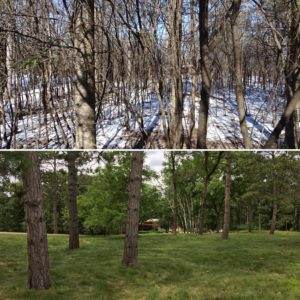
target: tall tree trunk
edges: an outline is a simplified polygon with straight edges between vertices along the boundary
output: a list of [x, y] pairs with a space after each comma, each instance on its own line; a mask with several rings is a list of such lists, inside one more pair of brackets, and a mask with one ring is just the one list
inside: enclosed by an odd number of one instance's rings
[[197, 80], [197, 64], [196, 43], [196, 19], [195, 4], [195, 0], [190, 0], [191, 20], [190, 30], [191, 36], [191, 56], [192, 54], [191, 63], [191, 72], [192, 76], [191, 89], [191, 101], [190, 114], [189, 135], [187, 143], [187, 148], [192, 148], [193, 132], [194, 132], [195, 124], [195, 112], [196, 102]]
[[204, 231], [205, 216], [206, 210], [207, 201], [208, 185], [209, 182], [208, 181], [206, 177], [204, 180], [204, 186], [202, 194], [202, 202], [200, 207], [199, 222], [199, 229], [198, 231], [201, 235]]
[[222, 238], [224, 239], [228, 239], [229, 237], [230, 221], [230, 217], [231, 197], [231, 182], [232, 184], [231, 174], [232, 170], [231, 169], [231, 153], [227, 151], [225, 156], [226, 162], [226, 166], [225, 185], [225, 191], [224, 216], [224, 220]]
[[285, 129], [285, 142], [288, 148], [292, 149], [299, 148], [299, 125], [298, 125], [296, 113], [300, 106], [300, 74], [299, 70], [300, 60], [300, 33], [299, 35], [300, 27], [300, 15], [299, 4], [297, 4], [297, 0], [292, 0], [290, 3], [290, 12], [291, 20], [289, 21], [290, 25], [290, 32], [288, 40], [288, 51], [285, 66], [286, 94], [286, 98], [287, 102], [286, 107], [278, 123], [271, 134], [264, 147], [266, 149], [272, 149], [277, 148], [278, 140], [283, 129]]
[[270, 234], [274, 234], [274, 233], [276, 229], [277, 216], [278, 206], [276, 196], [277, 198], [277, 192], [275, 183], [273, 183], [273, 195], [274, 201], [273, 199], [272, 216], [271, 223]]
[[[296, 0], [292, 0], [290, 3], [291, 7], [290, 9], [291, 13], [289, 41], [288, 43], [289, 47], [285, 71], [286, 83], [286, 94], [287, 106], [291, 102], [296, 91], [300, 86], [300, 73], [299, 71], [300, 63], [300, 3]], [[297, 119], [297, 110], [295, 109], [292, 113], [285, 127], [285, 142], [289, 149], [298, 149], [300, 141], [299, 136], [299, 123]], [[300, 104], [298, 103], [298, 109]]]
[[76, 122], [76, 148], [81, 149], [91, 149], [96, 148], [96, 135], [95, 112], [95, 63], [94, 40], [94, 33], [95, 29], [94, 22], [94, 0], [76, 0], [74, 4], [75, 6], [75, 14], [74, 21], [75, 29], [74, 44], [77, 50], [75, 66], [74, 100], [75, 104]]
[[207, 201], [208, 187], [210, 180], [212, 176], [215, 172], [220, 162], [222, 156], [222, 152], [219, 152], [216, 160], [210, 170], [209, 169], [209, 152], [205, 151], [207, 152], [204, 152], [204, 168], [205, 172], [204, 181], [204, 188], [202, 194], [202, 202], [200, 206], [199, 219], [199, 226], [198, 231], [201, 235], [203, 233], [204, 229], [205, 218], [206, 206]]
[[200, 107], [198, 128], [197, 137], [197, 149], [207, 149], [207, 126], [208, 122], [209, 102], [211, 87], [210, 62], [209, 64], [209, 41], [208, 18], [208, 8], [209, 0], [198, 0], [199, 8], [199, 16], [200, 24], [199, 28], [200, 32], [200, 44], [201, 66], [202, 85], [201, 92], [201, 98]]
[[[273, 149], [277, 148], [277, 143], [280, 135], [282, 131], [289, 122], [291, 118], [292, 118], [295, 111], [300, 104], [300, 85], [294, 94], [292, 99], [287, 106], [280, 120], [274, 129], [266, 143], [263, 148], [268, 149]], [[299, 79], [300, 81], [300, 77], [299, 75]]]
[[294, 206], [294, 214], [293, 225], [293, 229], [294, 231], [298, 231], [299, 227], [298, 229], [299, 218], [298, 211], [297, 203], [295, 203]]
[[[6, 55], [7, 53], [7, 43], [6, 34], [2, 32], [0, 32], [0, 127], [2, 124], [3, 128], [3, 134], [0, 130], [0, 140], [3, 139], [6, 143], [7, 139], [6, 129], [5, 114], [5, 105], [4, 96], [5, 90], [7, 86], [7, 69], [6, 65], [7, 59]], [[1, 145], [0, 143], [0, 147], [4, 147]]]
[[243, 138], [243, 143], [245, 148], [252, 148], [252, 145], [250, 139], [246, 120], [245, 103], [243, 86], [242, 75], [242, 49], [238, 27], [237, 23], [237, 19], [240, 12], [241, 0], [233, 0], [231, 8], [231, 23], [232, 41], [234, 54], [234, 58], [235, 74], [234, 72], [235, 80], [235, 84], [236, 98], [238, 106], [239, 118], [241, 131]]
[[52, 210], [52, 225], [53, 233], [56, 234], [58, 233], [58, 221], [57, 202], [58, 198], [57, 191], [57, 165], [56, 158], [54, 155], [53, 164], [53, 185]]
[[171, 105], [170, 130], [170, 144], [171, 148], [176, 149], [182, 148], [183, 141], [182, 137], [183, 133], [182, 128], [183, 104], [183, 84], [181, 74], [181, 69], [182, 65], [181, 60], [182, 55], [181, 54], [182, 25], [182, 10], [183, 0], [171, 0], [169, 10], [170, 34], [170, 47], [172, 60], [171, 75], [172, 84]]
[[75, 249], [79, 248], [79, 233], [78, 222], [77, 199], [77, 172], [76, 161], [78, 154], [75, 152], [67, 152], [68, 172], [68, 198], [69, 220], [69, 249]]
[[176, 167], [175, 156], [174, 152], [170, 152], [171, 160], [172, 179], [173, 193], [173, 216], [172, 233], [176, 235], [177, 231], [178, 221], [178, 211], [177, 213], [178, 208], [177, 189], [177, 184]]
[[45, 213], [44, 215], [43, 201], [39, 163], [38, 152], [27, 152], [25, 155], [26, 159], [26, 163], [24, 163], [23, 172], [23, 181], [25, 193], [25, 218], [27, 222], [27, 238], [28, 260], [28, 287], [34, 289], [41, 290], [50, 288], [51, 284], [49, 270], [48, 245], [46, 228]]
[[253, 221], [253, 209], [251, 205], [249, 206], [248, 207], [248, 212], [247, 210], [248, 216], [248, 230], [251, 234], [253, 227], [252, 229]]
[[138, 261], [138, 238], [139, 216], [139, 211], [141, 188], [142, 180], [143, 158], [144, 153], [141, 151], [137, 151], [132, 153], [131, 170], [129, 188], [128, 213], [127, 216], [126, 234], [124, 246], [123, 262], [122, 262], [124, 266], [133, 266], [137, 265]]

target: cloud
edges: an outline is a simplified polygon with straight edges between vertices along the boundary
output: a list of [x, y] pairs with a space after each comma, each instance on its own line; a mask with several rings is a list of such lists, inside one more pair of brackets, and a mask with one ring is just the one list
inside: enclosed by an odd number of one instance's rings
[[153, 151], [146, 151], [146, 155], [145, 164], [149, 166], [149, 167], [157, 172], [160, 172], [162, 168], [162, 165], [165, 159], [164, 158], [164, 151], [162, 150], [157, 150]]

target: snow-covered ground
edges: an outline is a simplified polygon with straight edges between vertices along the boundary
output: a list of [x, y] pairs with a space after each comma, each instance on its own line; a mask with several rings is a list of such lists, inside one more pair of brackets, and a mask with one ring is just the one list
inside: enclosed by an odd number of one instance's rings
[[[162, 135], [162, 128], [159, 104], [155, 94], [150, 89], [148, 94], [144, 96], [143, 106], [133, 95], [129, 103], [129, 110], [128, 114], [130, 130], [126, 130], [125, 123], [126, 108], [124, 104], [120, 107], [112, 105], [112, 101], [103, 104], [101, 121], [97, 123], [97, 148], [102, 149], [130, 149], [134, 147], [156, 148], [164, 147], [162, 142], [143, 144], [143, 136], [141, 132], [141, 114], [143, 117], [144, 131], [151, 134], [151, 138], [159, 140]], [[25, 114], [18, 121], [17, 132], [11, 144], [11, 148], [61, 149], [74, 147], [74, 119], [72, 106], [62, 99], [59, 104], [54, 104], [59, 108], [57, 114], [51, 113], [44, 114], [41, 110], [33, 109], [40, 105], [40, 93], [38, 89], [20, 96], [24, 104], [24, 110], [29, 104], [32, 109], [31, 115]], [[210, 111], [208, 129], [208, 145], [212, 148], [242, 148], [242, 142], [237, 108], [234, 91], [219, 90], [213, 92], [210, 102]], [[247, 122], [252, 141], [255, 147], [260, 147], [261, 143], [267, 139], [283, 110], [284, 99], [270, 91], [264, 91], [259, 87], [253, 86], [246, 89]], [[184, 101], [184, 111], [183, 126], [187, 131], [190, 111], [190, 101], [191, 101], [189, 84], [187, 83], [186, 94]], [[16, 106], [11, 100], [12, 106], [5, 107], [6, 112], [7, 132], [11, 132], [10, 123], [10, 116], [9, 111]], [[6, 143], [3, 139], [3, 126], [1, 121], [0, 130], [0, 148], [6, 148]], [[199, 109], [199, 98], [196, 100], [196, 130], [198, 122], [197, 113]], [[49, 142], [47, 146], [47, 133]]]

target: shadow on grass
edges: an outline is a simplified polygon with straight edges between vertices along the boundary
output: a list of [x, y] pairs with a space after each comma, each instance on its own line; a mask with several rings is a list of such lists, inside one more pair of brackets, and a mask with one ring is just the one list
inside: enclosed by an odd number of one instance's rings
[[123, 249], [123, 236], [102, 237], [88, 236], [81, 236], [81, 248], [75, 251], [67, 249], [68, 241], [67, 236], [49, 236], [49, 246], [52, 286], [50, 290], [42, 292], [28, 291], [26, 287], [26, 237], [5, 237], [0, 235], [0, 298], [7, 299], [152, 299], [279, 299], [296, 299], [299, 294], [300, 279], [300, 237], [298, 233], [278, 233], [273, 237], [264, 232], [251, 234], [245, 233], [232, 233], [229, 241], [223, 241], [218, 234], [204, 235], [182, 235], [174, 236], [165, 234], [147, 235], [140, 235], [139, 242], [139, 265], [134, 268], [126, 268], [121, 265]]

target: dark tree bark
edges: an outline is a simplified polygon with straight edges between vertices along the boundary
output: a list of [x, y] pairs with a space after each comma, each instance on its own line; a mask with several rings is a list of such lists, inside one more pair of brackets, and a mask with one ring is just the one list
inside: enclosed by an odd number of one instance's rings
[[274, 129], [264, 147], [264, 149], [276, 149], [278, 145], [277, 144], [280, 135], [282, 131], [289, 122], [293, 115], [297, 107], [299, 106], [300, 102], [300, 86], [299, 86], [292, 99], [289, 103], [284, 112], [279, 122]]
[[290, 14], [291, 18], [289, 22], [291, 24], [290, 28], [290, 32], [288, 40], [288, 49], [287, 58], [285, 64], [286, 98], [287, 102], [285, 110], [280, 119], [280, 120], [274, 129], [264, 147], [266, 149], [273, 149], [278, 148], [278, 140], [283, 129], [285, 129], [285, 142], [288, 148], [291, 149], [299, 148], [299, 125], [297, 119], [297, 110], [300, 106], [300, 46], [299, 48], [300, 40], [299, 32], [300, 28], [300, 14], [299, 5], [296, 0], [292, 0], [290, 3]]
[[272, 211], [272, 217], [271, 221], [270, 234], [274, 234], [275, 230], [276, 230], [277, 214], [278, 210], [278, 206], [276, 196], [277, 193], [275, 183], [273, 185], [273, 198], [274, 196]]
[[251, 205], [250, 206], [249, 205], [247, 209], [248, 217], [248, 230], [251, 234], [252, 230], [253, 224], [253, 209]]
[[[300, 86], [300, 24], [300, 3], [296, 0], [292, 0], [290, 3], [291, 18], [290, 23], [291, 24], [289, 38], [289, 44], [288, 53], [285, 71], [286, 83], [286, 94], [287, 106], [293, 99], [294, 95], [296, 91]], [[297, 110], [295, 109], [292, 113], [285, 127], [286, 134], [285, 135], [285, 140], [286, 144], [289, 149], [298, 149], [300, 141], [299, 136], [299, 121], [297, 117]], [[300, 100], [298, 100], [298, 107], [299, 109]]]
[[77, 172], [76, 161], [78, 154], [75, 152], [68, 152], [67, 156], [68, 168], [68, 198], [69, 220], [69, 249], [75, 249], [79, 248], [79, 233], [78, 222], [77, 199]]
[[57, 205], [57, 201], [58, 197], [56, 187], [57, 189], [57, 165], [56, 158], [54, 155], [53, 164], [53, 185], [52, 210], [52, 225], [53, 233], [56, 234], [58, 233], [58, 216]]
[[245, 104], [243, 84], [242, 75], [242, 49], [238, 27], [237, 20], [240, 12], [241, 0], [233, 0], [232, 5], [230, 9], [231, 13], [231, 24], [232, 40], [234, 56], [234, 61], [235, 73], [234, 71], [235, 83], [236, 99], [238, 106], [239, 118], [241, 131], [243, 138], [243, 143], [245, 148], [253, 148], [251, 143], [247, 126], [246, 117]]
[[[6, 64], [7, 56], [6, 58], [7, 46], [7, 41], [6, 34], [1, 32], [0, 33], [0, 124], [2, 124], [4, 129], [3, 133], [0, 132], [0, 139], [3, 139], [6, 143], [7, 139], [6, 129], [5, 118], [5, 108], [4, 110], [5, 103], [4, 98], [5, 90], [7, 86], [7, 68]], [[1, 27], [1, 22], [0, 25]]]
[[74, 17], [74, 29], [75, 33], [74, 40], [74, 44], [77, 49], [75, 68], [75, 80], [74, 95], [76, 118], [76, 148], [81, 149], [91, 149], [96, 148], [96, 135], [95, 112], [95, 63], [94, 40], [94, 34], [95, 30], [94, 21], [94, 0], [76, 0], [74, 3], [75, 10]]
[[176, 235], [177, 231], [178, 221], [178, 215], [177, 211], [178, 207], [177, 192], [177, 187], [176, 168], [175, 154], [174, 152], [170, 152], [171, 162], [172, 181], [173, 191], [173, 216], [172, 233]]
[[22, 174], [25, 193], [25, 216], [27, 223], [27, 238], [28, 260], [28, 287], [34, 289], [41, 290], [50, 288], [51, 284], [49, 270], [48, 245], [46, 227], [45, 215], [44, 213], [40, 171], [39, 166], [39, 158], [37, 152], [29, 152], [25, 153], [26, 161], [23, 168], [23, 174]]
[[204, 188], [202, 194], [202, 202], [200, 207], [199, 222], [199, 230], [198, 230], [201, 235], [204, 231], [205, 216], [207, 203], [207, 195], [209, 180], [208, 182], [207, 177], [205, 177], [204, 180]]
[[229, 237], [230, 221], [230, 217], [231, 197], [231, 185], [232, 181], [231, 176], [232, 171], [231, 168], [231, 153], [227, 151], [225, 156], [226, 162], [226, 166], [225, 185], [225, 194], [224, 213], [224, 221], [223, 228], [222, 239], [228, 239]]
[[293, 226], [293, 230], [295, 231], [299, 231], [299, 219], [298, 206], [296, 202], [294, 205], [294, 213]]
[[139, 216], [139, 209], [141, 189], [142, 180], [143, 158], [143, 151], [132, 152], [131, 170], [129, 188], [128, 212], [127, 217], [126, 234], [124, 246], [123, 262], [122, 260], [123, 265], [129, 267], [137, 265], [138, 261], [138, 238]]
[[182, 29], [182, 10], [183, 0], [171, 0], [170, 3], [169, 13], [170, 31], [170, 47], [172, 60], [171, 75], [172, 85], [171, 106], [170, 129], [170, 147], [174, 149], [178, 149], [182, 148], [183, 140], [182, 122], [183, 110], [183, 84], [181, 75], [182, 59], [181, 49]]
[[202, 84], [201, 93], [201, 98], [200, 107], [198, 128], [197, 137], [197, 149], [207, 149], [207, 129], [208, 119], [209, 103], [211, 88], [211, 77], [210, 73], [209, 52], [209, 41], [208, 18], [209, 13], [208, 8], [209, 0], [198, 0], [199, 8], [199, 16], [200, 24], [199, 28], [200, 34], [200, 45], [201, 67]]
[[204, 188], [202, 194], [202, 200], [200, 208], [199, 217], [199, 226], [198, 231], [201, 235], [204, 231], [205, 215], [206, 211], [207, 199], [208, 187], [210, 180], [212, 176], [215, 172], [220, 162], [222, 156], [222, 152], [219, 152], [218, 156], [216, 161], [210, 170], [209, 169], [209, 152], [204, 152], [204, 160], [205, 158], [204, 165], [205, 171], [204, 184]]

